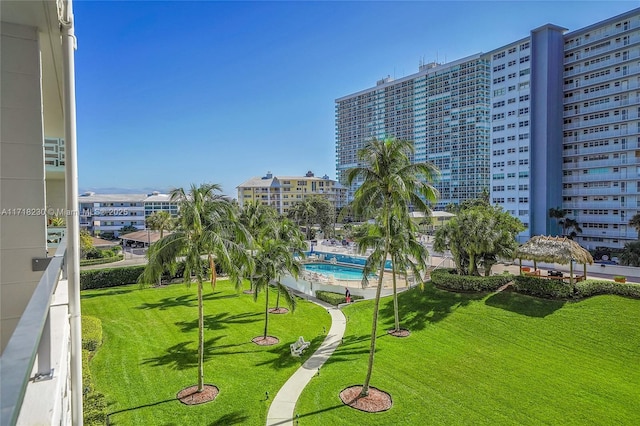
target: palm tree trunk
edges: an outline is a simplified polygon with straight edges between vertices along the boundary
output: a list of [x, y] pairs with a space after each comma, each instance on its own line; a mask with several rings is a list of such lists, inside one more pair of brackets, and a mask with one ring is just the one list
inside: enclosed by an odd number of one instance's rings
[[265, 293], [266, 297], [265, 306], [265, 321], [264, 332], [263, 337], [266, 339], [268, 331], [268, 316], [269, 296], [269, 286], [267, 282]]
[[392, 268], [393, 280], [393, 295], [394, 311], [395, 331], [398, 331], [400, 329], [399, 320], [398, 299], [397, 297], [396, 274], [396, 270], [395, 263]]
[[217, 279], [216, 268], [216, 266], [212, 256], [209, 253], [209, 263], [211, 275], [211, 281], [212, 291], [215, 291], [215, 287]]
[[360, 395], [363, 397], [368, 395], [369, 391], [369, 386], [372, 375], [374, 360], [376, 341], [377, 325], [378, 315], [382, 285], [384, 271], [384, 267], [387, 254], [387, 251], [385, 250], [382, 262], [382, 265], [378, 282], [376, 293], [373, 317], [370, 349], [367, 374]]
[[276, 310], [280, 309], [279, 308], [280, 293], [278, 290], [277, 295], [276, 306]]
[[203, 381], [204, 377], [203, 362], [204, 364], [204, 327], [203, 304], [203, 292], [202, 290], [203, 284], [201, 280], [198, 280], [198, 387], [197, 391], [199, 392], [203, 391], [204, 387]]

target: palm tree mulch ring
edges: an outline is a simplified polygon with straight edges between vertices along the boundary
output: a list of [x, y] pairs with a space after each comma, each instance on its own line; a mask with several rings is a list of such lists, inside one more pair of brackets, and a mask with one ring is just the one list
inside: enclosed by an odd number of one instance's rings
[[406, 329], [401, 328], [399, 329], [392, 329], [387, 331], [388, 334], [393, 336], [396, 337], [407, 337], [410, 335], [410, 331]]
[[267, 346], [274, 345], [279, 343], [279, 339], [277, 337], [271, 336], [259, 336], [252, 339], [252, 342], [258, 345], [263, 346]]
[[272, 314], [284, 314], [289, 312], [289, 309], [288, 309], [284, 307], [280, 307], [278, 308], [270, 308], [268, 312]]
[[244, 290], [243, 293], [246, 294], [253, 294], [256, 292], [253, 290]]
[[188, 387], [184, 389], [177, 393], [176, 398], [182, 403], [186, 405], [194, 405], [206, 403], [214, 400], [219, 393], [219, 389], [213, 385], [205, 384], [203, 390], [200, 392], [197, 391], [198, 386], [196, 385]]
[[339, 396], [344, 404], [364, 412], [373, 413], [389, 410], [392, 406], [393, 402], [390, 394], [373, 387], [369, 387], [369, 392], [367, 396], [359, 396], [363, 386], [352, 386], [342, 390]]

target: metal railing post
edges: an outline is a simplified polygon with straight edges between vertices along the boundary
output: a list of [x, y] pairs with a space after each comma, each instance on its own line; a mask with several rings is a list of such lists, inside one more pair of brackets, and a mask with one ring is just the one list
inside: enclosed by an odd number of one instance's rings
[[53, 372], [51, 358], [51, 330], [50, 307], [49, 308], [46, 317], [40, 340], [37, 353], [38, 364], [38, 368], [33, 380], [37, 382], [44, 380], [49, 380], [53, 378]]

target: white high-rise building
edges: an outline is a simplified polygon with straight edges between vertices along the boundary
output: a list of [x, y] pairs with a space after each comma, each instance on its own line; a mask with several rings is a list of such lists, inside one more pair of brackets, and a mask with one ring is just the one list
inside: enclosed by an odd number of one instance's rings
[[[432, 63], [420, 66], [418, 73], [396, 80], [388, 77], [377, 82], [375, 87], [336, 99], [336, 165], [338, 180], [344, 184], [347, 170], [358, 165], [357, 152], [372, 138], [392, 137], [413, 141], [415, 149], [414, 161], [432, 161], [442, 172], [441, 179], [434, 184], [441, 194], [437, 207], [442, 208], [450, 203], [456, 203], [479, 196], [481, 192], [489, 186], [489, 74], [489, 63], [479, 54], [445, 64]], [[353, 195], [354, 188], [349, 188], [349, 198]]]
[[528, 227], [519, 237], [522, 242], [534, 235], [570, 234], [577, 229], [558, 226], [558, 220], [549, 217], [549, 209], [563, 208], [567, 219], [575, 220], [581, 229], [574, 238], [588, 249], [598, 246], [618, 247], [637, 239], [637, 231], [628, 225], [629, 219], [640, 211], [640, 8], [626, 13], [572, 32], [559, 26], [548, 24], [532, 30], [528, 36], [496, 49], [446, 64], [431, 64], [420, 67], [419, 73], [397, 80], [382, 79], [376, 87], [336, 99], [336, 165], [338, 178], [343, 180], [346, 170], [357, 165], [357, 151], [372, 137], [392, 136], [413, 141], [416, 149], [415, 161], [431, 161], [442, 170], [443, 180], [437, 185], [442, 198], [435, 208], [477, 197], [484, 188], [489, 188], [491, 201], [522, 221]]
[[637, 239], [637, 231], [628, 225], [629, 219], [640, 211], [640, 8], [567, 34], [564, 38], [564, 107], [563, 184], [563, 207], [568, 216], [577, 220], [583, 230], [576, 239], [587, 247], [605, 246], [620, 247], [623, 243]]

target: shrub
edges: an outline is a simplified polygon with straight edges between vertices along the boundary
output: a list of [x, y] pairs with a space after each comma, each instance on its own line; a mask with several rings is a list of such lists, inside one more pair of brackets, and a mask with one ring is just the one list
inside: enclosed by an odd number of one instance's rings
[[81, 316], [82, 338], [82, 348], [94, 352], [102, 343], [102, 329], [101, 320], [95, 317], [89, 316]]
[[82, 351], [82, 364], [83, 386], [83, 393], [91, 392], [93, 390], [92, 375], [89, 366], [89, 361], [92, 355], [90, 351], [83, 348]]
[[102, 342], [102, 330], [101, 321], [97, 318], [89, 316], [82, 316], [82, 371], [83, 401], [83, 417], [85, 425], [96, 426], [105, 424], [107, 416], [107, 406], [104, 395], [94, 391], [93, 380], [89, 364], [95, 350], [97, 350]]
[[108, 257], [81, 260], [80, 262], [80, 266], [86, 266], [93, 265], [110, 263], [122, 260], [124, 259], [124, 255], [120, 254], [118, 255], [112, 255]]
[[136, 265], [127, 267], [91, 270], [85, 270], [80, 272], [80, 284], [82, 290], [104, 288], [136, 283], [139, 277], [142, 273], [145, 267], [144, 265]]
[[[316, 296], [318, 299], [333, 305], [337, 305], [339, 304], [346, 303], [346, 298], [344, 294], [332, 292], [324, 291], [316, 291]], [[359, 300], [364, 298], [358, 295], [351, 295], [351, 300]]]
[[503, 285], [513, 280], [513, 275], [509, 274], [505, 274], [494, 276], [470, 276], [458, 275], [454, 269], [437, 269], [431, 272], [431, 280], [435, 286], [449, 290], [458, 291], [494, 291]]
[[543, 298], [554, 299], [565, 299], [573, 297], [574, 293], [574, 288], [569, 284], [565, 283], [561, 280], [552, 280], [531, 276], [515, 276], [513, 289], [520, 293]]
[[107, 404], [104, 395], [98, 392], [90, 392], [85, 395], [83, 401], [83, 411], [84, 425], [91, 426], [102, 426], [106, 424], [107, 416]]
[[581, 298], [605, 294], [617, 295], [636, 298], [640, 298], [640, 284], [624, 283], [617, 283], [613, 281], [588, 279], [584, 281], [579, 282], [575, 284], [576, 292], [576, 296]]

